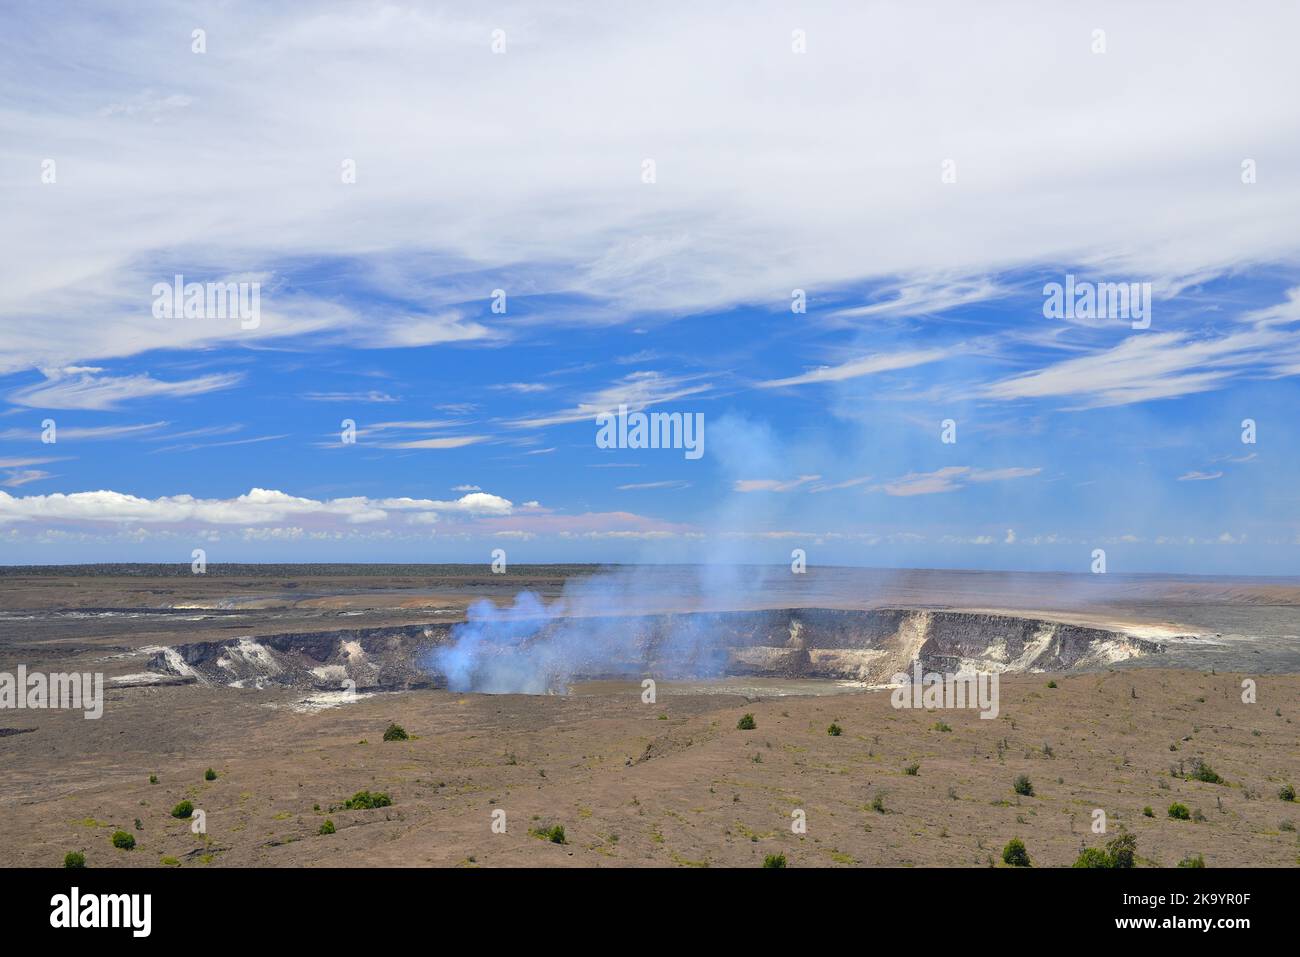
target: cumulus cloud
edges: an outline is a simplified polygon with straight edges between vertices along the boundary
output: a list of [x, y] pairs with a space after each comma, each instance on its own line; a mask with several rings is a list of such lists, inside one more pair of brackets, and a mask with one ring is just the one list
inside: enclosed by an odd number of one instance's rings
[[281, 491], [255, 488], [243, 495], [228, 499], [201, 499], [183, 494], [151, 499], [109, 490], [16, 497], [0, 491], [0, 523], [44, 522], [49, 523], [135, 523], [151, 525], [257, 525], [309, 519], [353, 525], [383, 522], [407, 512], [421, 521], [433, 521], [440, 514], [476, 516], [512, 514], [512, 502], [490, 493], [474, 492], [452, 501], [406, 498], [372, 499], [361, 496], [322, 500], [290, 495]]

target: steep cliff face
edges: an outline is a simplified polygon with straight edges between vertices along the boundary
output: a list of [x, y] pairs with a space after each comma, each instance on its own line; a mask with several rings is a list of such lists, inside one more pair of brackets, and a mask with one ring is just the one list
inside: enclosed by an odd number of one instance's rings
[[[883, 683], [919, 662], [925, 671], [1064, 671], [1103, 667], [1121, 660], [1163, 652], [1161, 644], [1113, 631], [1018, 616], [930, 610], [886, 609], [867, 610], [792, 609], [772, 611], [560, 620], [541, 623], [524, 645], [557, 641], [564, 634], [567, 659], [559, 662], [564, 678], [641, 676], [688, 677], [731, 675], [821, 678]], [[357, 691], [445, 686], [445, 678], [428, 667], [429, 651], [452, 640], [452, 625], [439, 623], [398, 628], [360, 629], [239, 638], [157, 649], [149, 664], [153, 670], [236, 687], [284, 686], [325, 691], [353, 685]]]

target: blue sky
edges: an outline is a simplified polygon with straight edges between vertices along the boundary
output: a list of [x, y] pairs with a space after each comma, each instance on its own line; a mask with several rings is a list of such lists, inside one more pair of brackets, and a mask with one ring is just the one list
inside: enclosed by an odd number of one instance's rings
[[[1220, 19], [1212, 5], [1093, 5], [1089, 16], [1040, 12], [994, 28], [956, 5], [929, 19], [913, 11], [759, 6], [743, 22], [689, 8], [624, 13], [574, 7], [545, 18], [525, 7], [218, 6], [124, 12], [96, 5], [56, 25], [35, 5], [8, 8], [3, 16], [0, 199], [11, 212], [0, 236], [7, 269], [0, 310], [0, 562], [178, 561], [202, 546], [211, 561], [484, 561], [499, 547], [514, 561], [787, 561], [801, 547], [811, 564], [1088, 570], [1098, 547], [1112, 572], [1295, 574], [1300, 566], [1296, 423], [1300, 311], [1300, 123], [1289, 100], [1300, 78], [1277, 22], [1300, 23], [1287, 5], [1246, 23]], [[597, 448], [595, 414], [618, 406], [704, 415], [706, 450]], [[155, 317], [152, 287], [180, 273], [190, 282], [257, 282], [259, 319]], [[1116, 317], [1060, 319], [1044, 315], [1044, 284], [1150, 283], [1150, 328]], [[356, 443], [340, 441], [342, 420], [356, 422]], [[805, 31], [807, 53], [792, 52], [792, 30]]]

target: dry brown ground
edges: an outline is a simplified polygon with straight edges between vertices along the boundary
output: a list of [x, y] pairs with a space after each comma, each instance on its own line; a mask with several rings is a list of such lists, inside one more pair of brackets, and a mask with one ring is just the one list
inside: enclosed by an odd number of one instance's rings
[[[1037, 866], [1068, 866], [1083, 845], [1103, 842], [1089, 830], [1093, 808], [1106, 810], [1111, 837], [1123, 826], [1136, 834], [1142, 863], [1170, 866], [1187, 854], [1203, 853], [1209, 865], [1296, 866], [1300, 807], [1277, 798], [1283, 782], [1300, 786], [1300, 676], [1261, 676], [1257, 704], [1242, 704], [1237, 675], [1147, 669], [1061, 676], [1004, 676], [1000, 718], [981, 721], [975, 712], [894, 711], [885, 693], [747, 700], [733, 696], [660, 694], [658, 705], [641, 704], [638, 689], [587, 697], [484, 696], [425, 691], [377, 696], [331, 711], [304, 715], [266, 705], [290, 700], [278, 693], [189, 686], [112, 690], [102, 721], [59, 712], [9, 712], [6, 724], [35, 731], [0, 738], [0, 864], [57, 865], [68, 850], [85, 850], [88, 866], [157, 866], [168, 857], [187, 867], [232, 865], [755, 866], [768, 854], [783, 852], [792, 866], [988, 866], [1011, 837], [1021, 837]], [[1171, 764], [1205, 758], [1228, 782], [1219, 786], [1170, 777]], [[329, 810], [360, 789], [387, 791], [395, 805], [370, 811]], [[207, 813], [206, 838], [167, 812], [184, 797]], [[563, 823], [569, 843], [562, 846], [530, 836], [531, 828]], [[1204, 821], [1172, 821], [1165, 811], [1176, 800], [1204, 813]], [[109, 835], [119, 826], [135, 834], [138, 844], [130, 853], [112, 848]], [[380, 736], [390, 720], [405, 726], [414, 740], [384, 743]], [[1019, 798], [1011, 786], [1021, 773], [1030, 776], [1037, 794]], [[806, 812], [807, 834], [790, 831], [793, 810]], [[735, 723], [744, 712], [754, 713], [758, 729], [740, 732]], [[506, 811], [507, 833], [491, 833], [491, 814]], [[332, 836], [317, 833], [327, 816], [338, 828]], [[826, 733], [831, 721], [845, 729], [839, 738]], [[209, 765], [220, 774], [214, 783], [202, 780]], [[878, 794], [886, 811], [871, 810]]]

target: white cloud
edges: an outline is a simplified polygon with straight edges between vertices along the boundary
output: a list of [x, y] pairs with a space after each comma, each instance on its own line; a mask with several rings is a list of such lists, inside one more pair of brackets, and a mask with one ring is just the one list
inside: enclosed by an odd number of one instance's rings
[[320, 500], [290, 495], [280, 491], [255, 488], [232, 499], [200, 499], [184, 494], [149, 499], [109, 490], [16, 497], [0, 491], [0, 523], [42, 522], [51, 523], [136, 523], [152, 525], [257, 525], [309, 519], [346, 525], [380, 523], [394, 516], [409, 513], [419, 521], [432, 521], [440, 514], [472, 516], [511, 515], [513, 508], [511, 501], [489, 493], [473, 492], [451, 501], [406, 498], [374, 499], [359, 497]]
[[1034, 476], [1042, 471], [1038, 468], [973, 469], [968, 466], [950, 466], [926, 473], [909, 473], [899, 478], [872, 487], [871, 491], [883, 491], [890, 496], [909, 496], [944, 493], [960, 490], [970, 482], [984, 482], [1001, 481]]
[[462, 436], [454, 436], [434, 437], [415, 440], [377, 443], [380, 447], [392, 449], [450, 449], [459, 448], [488, 441], [489, 437], [481, 435], [466, 435]]
[[47, 373], [46, 382], [22, 388], [10, 393], [7, 398], [14, 404], [40, 409], [112, 410], [124, 402], [139, 399], [169, 399], [194, 396], [231, 388], [241, 381], [242, 375], [235, 373], [211, 374], [187, 380], [166, 382], [154, 379], [147, 374], [112, 377], [95, 374], [100, 370], [70, 369]]
[[[132, 436], [144, 436], [164, 428], [170, 423], [164, 421], [131, 425], [86, 427], [66, 426], [58, 426], [56, 432], [57, 441], [64, 442], [71, 440], [83, 441], [110, 440]], [[42, 430], [33, 427], [29, 429], [13, 428], [0, 432], [0, 439], [9, 440], [39, 440]]]
[[757, 383], [762, 388], [776, 388], [815, 383], [834, 382], [931, 363], [945, 359], [956, 353], [950, 349], [927, 349], [865, 356], [836, 366], [824, 366], [796, 376]]
[[761, 492], [788, 492], [819, 479], [820, 475], [814, 474], [810, 475], [802, 475], [795, 479], [789, 480], [763, 479], [744, 479], [736, 480], [733, 485], [733, 491], [742, 493]]
[[1140, 333], [1131, 336], [1110, 349], [1062, 361], [1045, 368], [1007, 378], [984, 387], [979, 394], [992, 399], [1076, 398], [1076, 408], [1092, 408], [1123, 405], [1219, 389], [1235, 376], [1262, 368], [1275, 374], [1287, 374], [1287, 362], [1300, 362], [1300, 338], [1260, 328], [1221, 336], [1194, 338], [1183, 332]]
[[[160, 2], [133, 7], [131, 18], [90, 8], [60, 38], [61, 58], [84, 66], [69, 72], [42, 54], [43, 28], [33, 16], [8, 20], [6, 143], [23, 156], [57, 158], [58, 183], [42, 185], [35, 159], [26, 180], [14, 172], [0, 249], [7, 268], [0, 309], [0, 371], [173, 349], [311, 335], [371, 348], [492, 339], [519, 318], [477, 322], [469, 302], [489, 297], [483, 272], [541, 263], [526, 274], [530, 293], [574, 292], [585, 305], [538, 321], [619, 322], [647, 310], [679, 315], [725, 305], [787, 302], [791, 289], [827, 290], [874, 277], [890, 281], [896, 297], [846, 310], [867, 317], [938, 310], [986, 294], [981, 278], [1030, 262], [1084, 262], [1099, 250], [1122, 251], [1112, 268], [1159, 282], [1295, 257], [1300, 188], [1272, 172], [1300, 167], [1290, 39], [1300, 32], [1300, 8], [1267, 0], [1249, 17], [1225, 17], [1211, 0], [1182, 3], [1175, 17], [1162, 5], [1101, 2], [1089, 8], [1117, 40], [1103, 57], [1089, 52], [1090, 30], [1065, 6], [1000, 17], [994, 30], [980, 5], [948, 5], [940, 31], [924, 6], [829, 3], [802, 11], [810, 51], [792, 56], [788, 6], [759, 0], [739, 19], [707, 5], [563, 9], [541, 16], [521, 1], [484, 11], [465, 5], [222, 6], [207, 11], [209, 36], [242, 37], [205, 55], [220, 68], [175, 71], [156, 52], [194, 28], [189, 14]], [[148, 290], [179, 260], [200, 281], [338, 254], [354, 253], [356, 274], [392, 301], [429, 303], [428, 315], [376, 306], [362, 314], [309, 287], [265, 282], [261, 327], [150, 320]], [[257, 150], [177, 151], [233, 128]], [[1260, 159], [1259, 185], [1240, 184], [1237, 153]], [[486, 39], [497, 25], [507, 30], [509, 53], [492, 57]], [[1206, 146], [1205, 129], [1240, 149], [1227, 159]], [[640, 161], [657, 159], [658, 183], [640, 183]], [[343, 159], [356, 160], [357, 184], [339, 181]], [[956, 162], [957, 183], [940, 184], [940, 163]]]
[[700, 376], [667, 376], [655, 371], [635, 372], [600, 390], [585, 397], [572, 408], [515, 420], [508, 424], [517, 428], [538, 428], [581, 421], [594, 422], [596, 415], [603, 413], [617, 413], [620, 406], [626, 406], [629, 412], [640, 411], [652, 406], [705, 392], [713, 386], [699, 381]]

